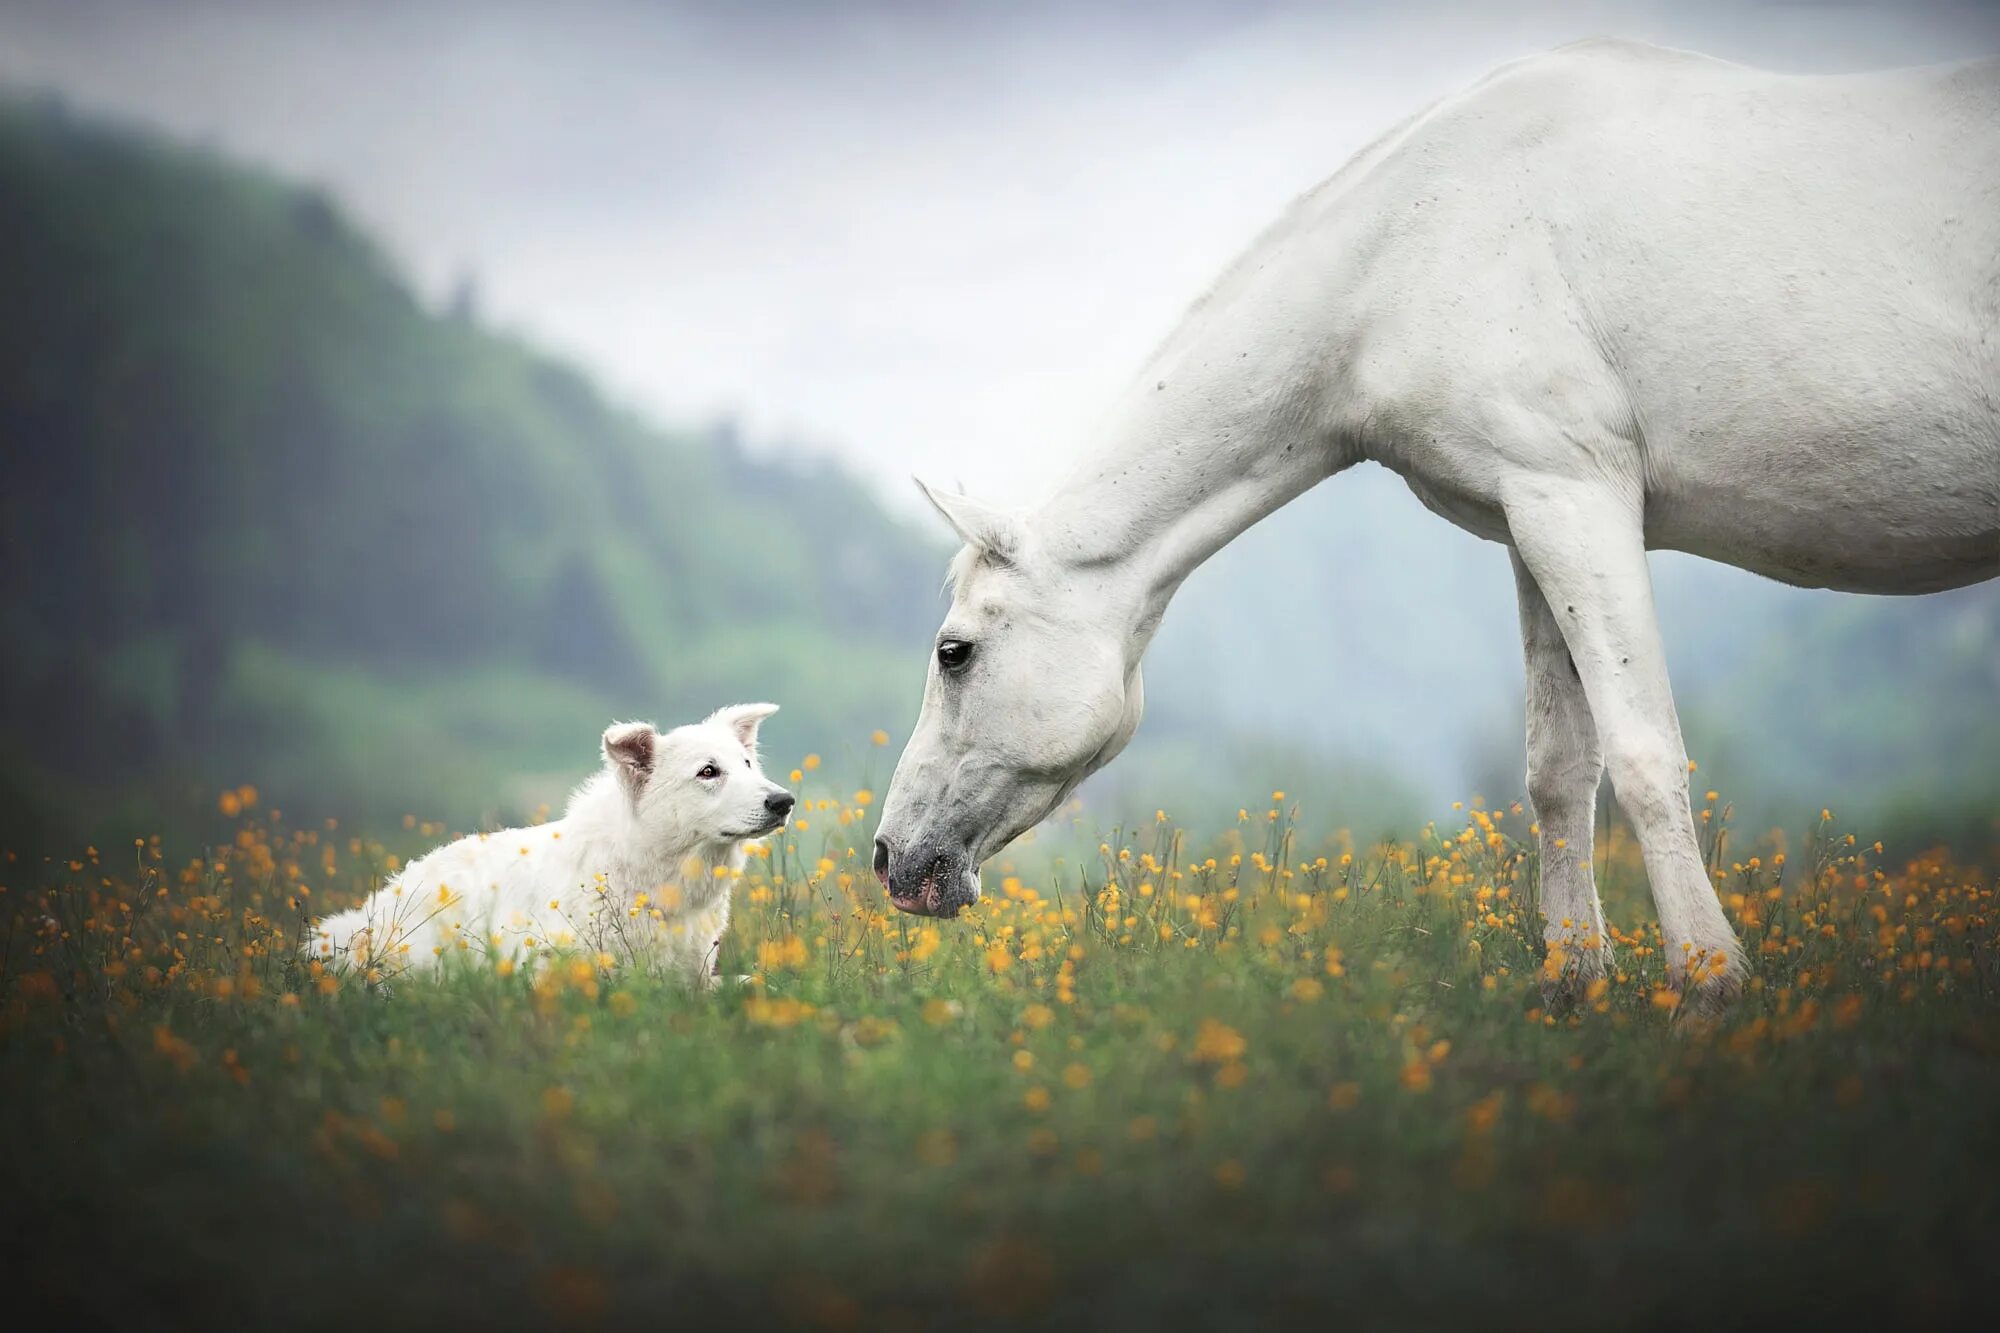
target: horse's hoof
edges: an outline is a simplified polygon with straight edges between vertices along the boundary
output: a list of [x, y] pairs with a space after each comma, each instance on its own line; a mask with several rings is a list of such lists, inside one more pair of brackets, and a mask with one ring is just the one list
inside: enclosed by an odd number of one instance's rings
[[1609, 945], [1595, 948], [1550, 942], [1551, 959], [1559, 949], [1562, 956], [1552, 965], [1546, 958], [1541, 973], [1540, 987], [1545, 1007], [1550, 1014], [1564, 1015], [1577, 1010], [1594, 1001], [1593, 986], [1607, 977], [1613, 968], [1613, 955]]
[[1690, 981], [1683, 979], [1679, 985], [1681, 996], [1680, 1014], [1684, 1018], [1703, 1022], [1716, 1020], [1727, 1014], [1740, 999], [1744, 988], [1744, 977], [1739, 970], [1727, 966], [1718, 970], [1712, 970]]
[[1699, 951], [1686, 964], [1668, 969], [1668, 985], [1679, 997], [1672, 1014], [1676, 1030], [1690, 1035], [1710, 1030], [1730, 1011], [1742, 995], [1747, 973], [1739, 962], [1740, 947], [1727, 950]]

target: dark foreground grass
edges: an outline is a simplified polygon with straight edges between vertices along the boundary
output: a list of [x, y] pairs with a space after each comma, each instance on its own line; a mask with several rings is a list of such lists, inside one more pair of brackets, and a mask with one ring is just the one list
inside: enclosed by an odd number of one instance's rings
[[293, 833], [251, 807], [233, 846], [175, 870], [154, 849], [7, 871], [12, 926], [0, 982], [0, 1181], [11, 1307], [68, 1327], [674, 1326], [696, 1318], [854, 1329], [954, 1327], [1708, 1327], [1873, 1314], [1900, 1326], [1969, 1323], [1991, 1310], [2000, 1216], [2000, 933], [1987, 876], [1929, 858], [1889, 870], [1826, 824], [1792, 860], [1713, 858], [1756, 975], [1740, 1007], [1718, 1026], [1682, 1020], [1637, 907], [1635, 859], [1617, 839], [1605, 859], [1624, 969], [1561, 1016], [1544, 1012], [1524, 818], [1473, 811], [1465, 828], [1366, 850], [1295, 831], [1281, 800], [1201, 844], [1160, 822], [1067, 861], [1031, 844], [977, 912], [951, 924], [888, 915], [862, 870], [867, 800], [809, 802], [800, 826], [744, 877], [732, 954], [754, 985], [701, 996], [570, 956], [538, 970], [469, 963], [445, 983], [317, 973], [289, 956], [300, 919], [366, 889], [382, 866], [381, 848], [323, 830]]

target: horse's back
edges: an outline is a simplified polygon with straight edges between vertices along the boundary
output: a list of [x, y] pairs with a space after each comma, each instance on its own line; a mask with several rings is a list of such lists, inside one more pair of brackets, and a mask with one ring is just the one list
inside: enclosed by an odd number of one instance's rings
[[[1513, 64], [1413, 121], [1339, 197], [1316, 202], [1328, 217], [1364, 215], [1373, 271], [1358, 281], [1361, 296], [1419, 364], [1429, 355], [1432, 415], [1491, 420], [1490, 403], [1550, 418], [1553, 436], [1601, 430], [1628, 442], [1645, 487], [1649, 538], [1794, 581], [1886, 590], [1960, 582], [2000, 573], [2000, 60], [1849, 76], [1787, 76], [1632, 43], [1592, 42]], [[1599, 458], [1506, 458], [1502, 466], [1599, 465]], [[1454, 460], [1406, 458], [1412, 477]], [[1829, 550], [1828, 530], [1845, 530], [1843, 550]]]

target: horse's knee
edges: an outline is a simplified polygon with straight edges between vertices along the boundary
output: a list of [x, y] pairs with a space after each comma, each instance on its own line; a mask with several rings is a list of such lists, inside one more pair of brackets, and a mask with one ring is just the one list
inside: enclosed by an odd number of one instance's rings
[[1684, 815], [1687, 809], [1687, 769], [1679, 748], [1658, 737], [1638, 737], [1618, 739], [1609, 746], [1605, 762], [1620, 806], [1641, 831], [1672, 820], [1677, 814]]
[[1555, 760], [1531, 753], [1526, 774], [1527, 791], [1537, 819], [1545, 825], [1550, 825], [1572, 814], [1593, 808], [1603, 768], [1594, 755]]

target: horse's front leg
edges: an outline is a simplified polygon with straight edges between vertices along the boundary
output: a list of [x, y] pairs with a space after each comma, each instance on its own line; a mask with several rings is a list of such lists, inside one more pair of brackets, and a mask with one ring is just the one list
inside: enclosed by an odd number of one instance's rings
[[1515, 482], [1504, 496], [1509, 528], [1518, 555], [1538, 588], [1567, 646], [1595, 722], [1616, 796], [1638, 835], [1661, 924], [1669, 974], [1704, 1011], [1719, 1008], [1739, 991], [1745, 960], [1703, 866], [1688, 798], [1688, 768], [1654, 611], [1644, 543], [1641, 498], [1620, 482], [1536, 477]]
[[1526, 687], [1527, 785], [1537, 823], [1540, 855], [1539, 902], [1549, 954], [1543, 978], [1543, 994], [1551, 1004], [1580, 997], [1590, 981], [1604, 975], [1612, 956], [1592, 869], [1595, 804], [1603, 767], [1597, 730], [1580, 677], [1550, 607], [1517, 552], [1513, 557], [1525, 662]]

